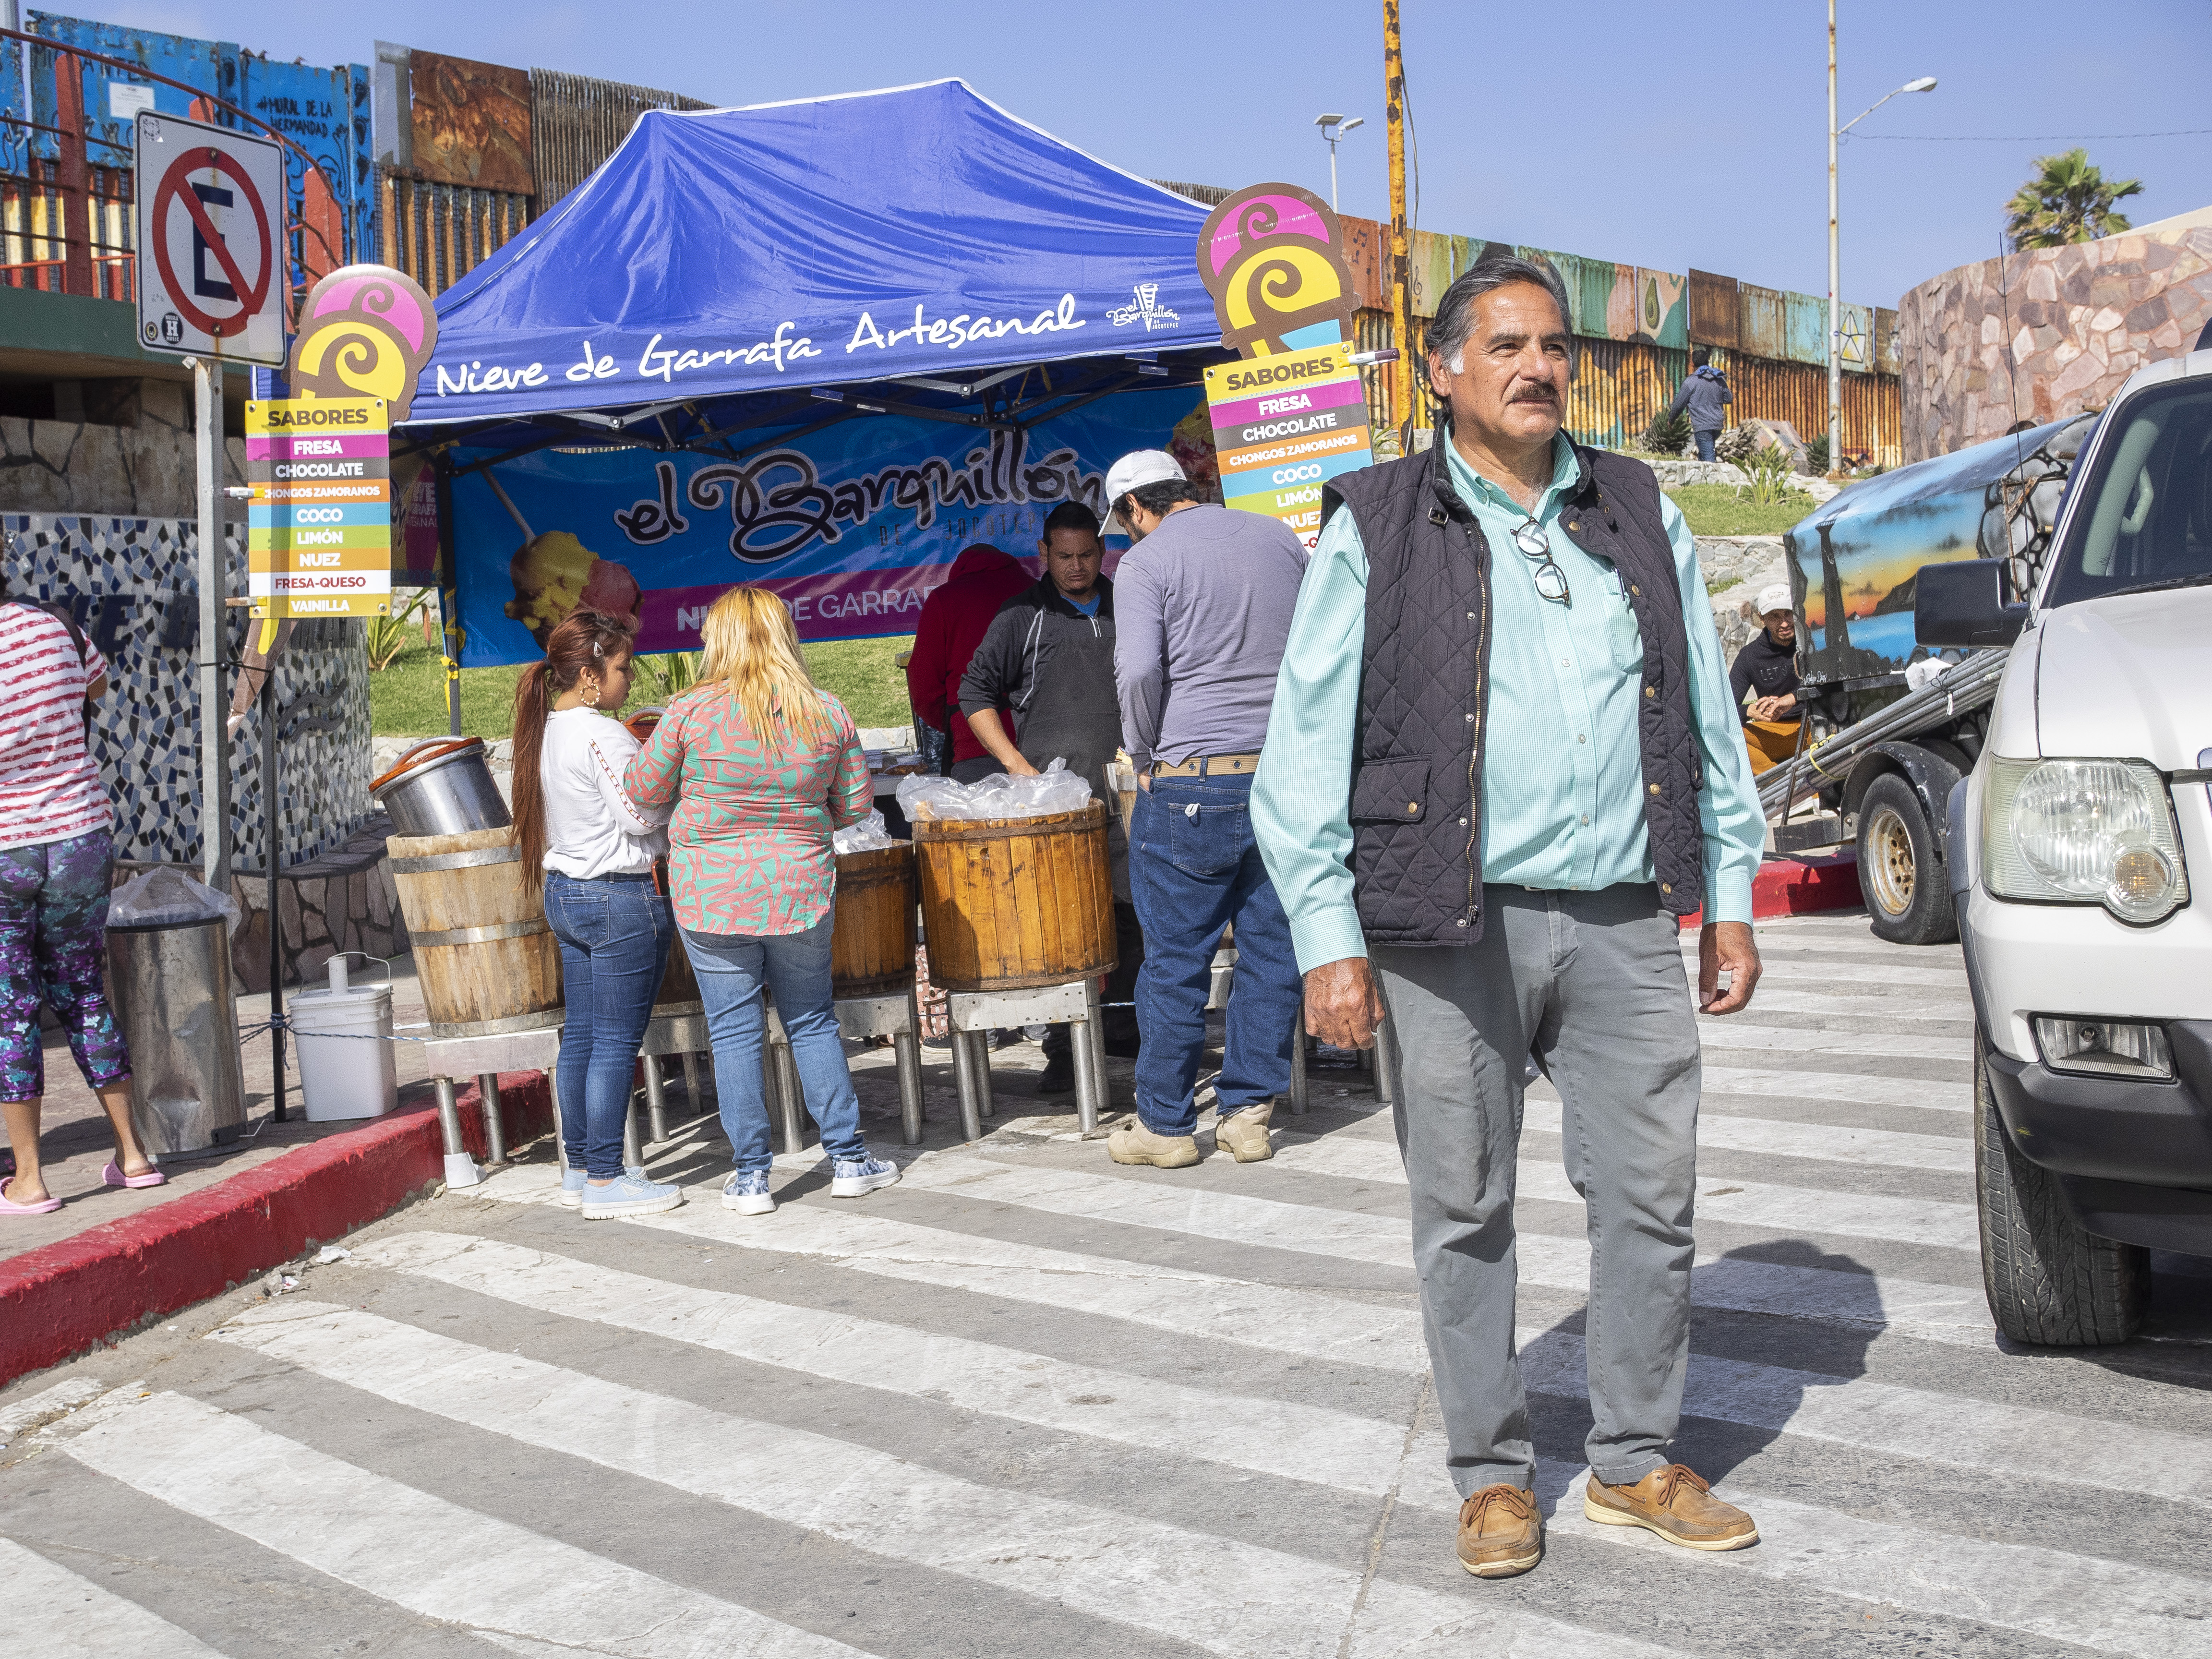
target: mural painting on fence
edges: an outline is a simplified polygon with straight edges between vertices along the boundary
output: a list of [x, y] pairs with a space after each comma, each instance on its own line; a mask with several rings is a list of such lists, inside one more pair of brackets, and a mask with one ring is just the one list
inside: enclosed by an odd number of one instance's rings
[[1043, 518], [1063, 500], [1103, 508], [1104, 471], [1129, 449], [1164, 447], [1193, 406], [1188, 388], [1122, 392], [1021, 432], [971, 433], [900, 416], [884, 416], [779, 441], [769, 433], [739, 459], [681, 453], [656, 459], [641, 483], [638, 452], [626, 449], [502, 458], [497, 449], [457, 449], [451, 491], [465, 667], [534, 661], [550, 629], [579, 604], [638, 619], [640, 651], [698, 650], [704, 610], [733, 583], [758, 582], [786, 598], [809, 641], [912, 633], [922, 602], [963, 547], [981, 540], [1026, 557], [1042, 537]]
[[1350, 361], [1358, 296], [1344, 250], [1340, 221], [1323, 201], [1297, 186], [1269, 182], [1237, 191], [1216, 207], [1201, 228], [1196, 249], [1200, 276], [1214, 301], [1224, 343], [1238, 350], [1246, 361], [1207, 368], [1204, 380], [1224, 505], [1279, 519], [1311, 550], [1319, 538], [1322, 487], [1328, 478], [1373, 464], [1365, 396], [1358, 369]]

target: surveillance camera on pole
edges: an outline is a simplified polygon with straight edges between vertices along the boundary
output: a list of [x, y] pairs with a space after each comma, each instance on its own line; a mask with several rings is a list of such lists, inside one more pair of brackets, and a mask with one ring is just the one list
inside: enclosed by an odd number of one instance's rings
[[1345, 135], [1364, 125], [1364, 118], [1354, 117], [1347, 120], [1342, 114], [1325, 113], [1316, 118], [1315, 125], [1322, 129], [1322, 135], [1329, 146], [1331, 173], [1331, 207], [1334, 211], [1339, 210], [1336, 154], [1336, 145]]

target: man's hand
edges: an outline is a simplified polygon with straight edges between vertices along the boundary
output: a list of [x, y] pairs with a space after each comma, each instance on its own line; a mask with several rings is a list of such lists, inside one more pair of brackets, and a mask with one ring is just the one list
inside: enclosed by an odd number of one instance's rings
[[1323, 1042], [1341, 1048], [1367, 1048], [1372, 1047], [1376, 1029], [1386, 1015], [1368, 958], [1351, 957], [1321, 965], [1304, 975], [1305, 1029]]
[[1008, 773], [1018, 776], [1038, 775], [1040, 770], [1017, 750], [1009, 756], [1001, 757]]
[[[1749, 1002], [1762, 970], [1752, 926], [1746, 922], [1709, 923], [1701, 929], [1699, 943], [1698, 1009], [1705, 1014], [1724, 1015], [1742, 1010]], [[1719, 976], [1724, 969], [1731, 974], [1731, 984], [1724, 993], [1719, 989]]]
[[1037, 769], [1024, 757], [1007, 734], [1003, 722], [995, 710], [980, 708], [968, 716], [971, 732], [992, 756], [998, 760], [1008, 773], [1016, 775], [1036, 775]]

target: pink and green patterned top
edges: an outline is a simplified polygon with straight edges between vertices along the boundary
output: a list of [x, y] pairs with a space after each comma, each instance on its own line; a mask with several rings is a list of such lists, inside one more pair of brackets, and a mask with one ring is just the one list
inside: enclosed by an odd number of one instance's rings
[[872, 805], [872, 786], [856, 729], [842, 702], [821, 692], [836, 727], [830, 743], [815, 754], [790, 757], [762, 744], [720, 683], [687, 691], [674, 701], [623, 774], [626, 791], [641, 805], [678, 805], [668, 826], [672, 896], [678, 921], [684, 929], [700, 933], [776, 936], [802, 932], [819, 923], [834, 902], [835, 870], [831, 832], [863, 820]]

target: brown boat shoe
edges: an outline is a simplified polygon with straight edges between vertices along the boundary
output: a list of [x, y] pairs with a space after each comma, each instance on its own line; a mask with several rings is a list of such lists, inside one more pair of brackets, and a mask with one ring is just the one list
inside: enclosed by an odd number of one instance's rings
[[1684, 1465], [1676, 1462], [1651, 1473], [1633, 1485], [1611, 1486], [1591, 1475], [1585, 1488], [1584, 1513], [1589, 1519], [1600, 1524], [1641, 1527], [1673, 1543], [1694, 1550], [1711, 1552], [1733, 1551], [1758, 1542], [1759, 1534], [1752, 1517], [1742, 1510], [1710, 1495], [1708, 1483]]
[[1472, 1575], [1488, 1578], [1508, 1577], [1526, 1572], [1538, 1564], [1543, 1552], [1543, 1522], [1536, 1507], [1533, 1491], [1501, 1483], [1485, 1487], [1462, 1502], [1455, 1552], [1462, 1567]]

